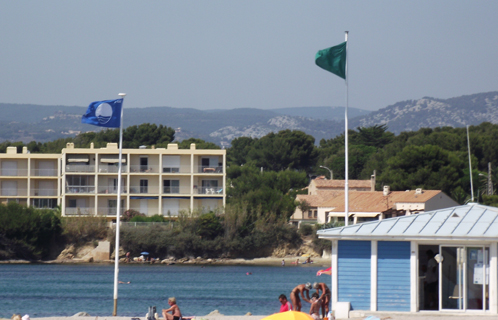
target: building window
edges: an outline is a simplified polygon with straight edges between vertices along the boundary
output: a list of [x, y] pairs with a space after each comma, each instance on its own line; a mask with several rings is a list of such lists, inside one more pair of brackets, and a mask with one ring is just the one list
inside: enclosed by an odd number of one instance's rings
[[313, 214], [312, 210], [308, 210], [308, 218], [312, 218], [313, 217], [312, 213]]
[[216, 180], [203, 180], [201, 181], [202, 185], [202, 189], [201, 187], [200, 193], [207, 194], [214, 194], [219, 193], [221, 189], [218, 188], [218, 181]]
[[148, 157], [140, 157], [140, 172], [146, 172], [148, 169]]
[[169, 194], [174, 193], [179, 193], [179, 180], [164, 180], [163, 183], [163, 193]]
[[141, 179], [140, 182], [140, 193], [148, 193], [148, 180], [146, 179]]
[[[57, 205], [57, 200], [55, 199], [33, 199], [32, 206], [38, 208], [55, 208]], [[76, 203], [74, 203], [74, 206], [76, 206]], [[76, 201], [75, 199], [74, 201]]]
[[317, 210], [313, 210], [314, 219], [315, 218], [317, 218]]

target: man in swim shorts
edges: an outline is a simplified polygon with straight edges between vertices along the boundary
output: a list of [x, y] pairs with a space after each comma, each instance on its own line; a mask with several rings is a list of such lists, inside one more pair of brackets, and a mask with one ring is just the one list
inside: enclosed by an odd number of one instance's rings
[[325, 283], [319, 283], [315, 282], [312, 287], [317, 290], [316, 293], [320, 295], [320, 290], [322, 291], [322, 295], [318, 299], [321, 300], [321, 304], [322, 314], [325, 318], [329, 311], [329, 304], [331, 296], [331, 292], [330, 290]]
[[[297, 286], [291, 291], [290, 295], [292, 303], [296, 311], [300, 311], [302, 307], [301, 300], [299, 296], [300, 294], [302, 298], [302, 299], [306, 301], [306, 302], [310, 302], [309, 291], [311, 289], [311, 285], [312, 284], [309, 283], [305, 284], [301, 284]], [[304, 296], [304, 292], [306, 293], [306, 297]]]
[[[162, 310], [162, 314], [165, 319], [166, 320], [178, 320], [182, 317], [181, 312], [177, 304], [176, 303], [176, 297], [172, 297], [168, 299], [168, 303], [170, 306], [170, 308]], [[172, 314], [168, 314], [167, 312], [172, 312]]]

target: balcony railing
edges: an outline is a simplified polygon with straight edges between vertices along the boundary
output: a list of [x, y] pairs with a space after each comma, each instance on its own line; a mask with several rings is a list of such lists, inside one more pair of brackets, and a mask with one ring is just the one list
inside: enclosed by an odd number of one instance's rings
[[2, 168], [0, 171], [1, 176], [27, 176], [28, 170], [26, 169], [14, 169]]
[[130, 194], [157, 194], [159, 193], [159, 189], [158, 187], [153, 185], [151, 186], [141, 186], [134, 185], [130, 186]]
[[65, 215], [76, 215], [89, 216], [94, 215], [94, 208], [92, 207], [78, 207], [74, 208], [70, 207], [66, 207], [65, 210]]
[[27, 189], [25, 188], [2, 188], [0, 191], [1, 195], [4, 196], [27, 196]]
[[178, 186], [174, 186], [164, 187], [163, 185], [163, 194], [190, 194], [192, 189], [188, 187]]
[[65, 191], [68, 194], [76, 194], [81, 193], [94, 194], [95, 192], [95, 186], [66, 186]]
[[31, 173], [30, 171], [31, 176], [36, 176], [51, 177], [59, 175], [57, 169], [31, 169]]
[[214, 174], [219, 173], [223, 173], [223, 167], [221, 166], [198, 166], [197, 168], [197, 172], [200, 173], [209, 173]]
[[[99, 165], [98, 170], [99, 173], [118, 173], [119, 171], [119, 167], [116, 165], [108, 166], [110, 165]], [[122, 165], [121, 171], [122, 173], [126, 173], [127, 171], [127, 165]]]
[[146, 165], [148, 166], [140, 165], [130, 165], [130, 173], [159, 173], [159, 166], [157, 165]]
[[217, 194], [222, 195], [223, 193], [223, 189], [219, 187], [199, 187], [195, 190], [197, 190], [197, 194]]
[[65, 171], [68, 172], [95, 172], [95, 165], [88, 165], [74, 164], [72, 165], [66, 165]]
[[30, 196], [57, 196], [57, 189], [51, 189], [43, 188], [41, 189], [34, 189], [30, 190]]
[[[101, 194], [117, 194], [118, 192], [118, 188], [116, 187], [107, 187], [103, 186], [105, 187], [99, 187], [98, 189], [98, 193]], [[121, 192], [122, 194], [126, 194], [128, 191], [126, 187], [122, 187]]]
[[[98, 207], [97, 214], [97, 215], [102, 216], [116, 216], [117, 210], [117, 208], [115, 207]], [[125, 208], [120, 208], [121, 214], [122, 215], [126, 210]]]
[[189, 165], [171, 166], [170, 166], [167, 164], [163, 164], [162, 173], [170, 173], [174, 174], [175, 173], [191, 173], [191, 166]]

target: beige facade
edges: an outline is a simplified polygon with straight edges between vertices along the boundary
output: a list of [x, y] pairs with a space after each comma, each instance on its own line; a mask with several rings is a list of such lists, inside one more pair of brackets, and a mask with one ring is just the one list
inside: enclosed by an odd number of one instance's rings
[[[5, 154], [0, 155], [0, 202], [5, 203], [12, 201], [31, 206], [52, 208], [60, 204], [63, 216], [86, 215], [98, 215], [112, 218], [116, 216], [117, 207], [119, 151], [117, 143], [109, 143], [103, 148], [76, 148], [69, 142], [60, 154], [30, 154], [25, 147], [22, 153], [17, 153], [16, 147], [9, 147]], [[180, 211], [206, 210], [225, 207], [226, 197], [226, 150], [198, 150], [193, 143], [190, 149], [178, 149], [178, 144], [169, 144], [168, 148], [136, 149], [122, 149], [122, 166], [121, 211], [132, 209], [148, 215], [177, 216]]]

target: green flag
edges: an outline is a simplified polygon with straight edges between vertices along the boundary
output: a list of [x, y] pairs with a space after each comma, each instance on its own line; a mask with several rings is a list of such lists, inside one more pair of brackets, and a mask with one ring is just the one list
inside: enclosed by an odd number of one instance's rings
[[347, 42], [344, 42], [339, 45], [318, 51], [315, 58], [315, 63], [320, 67], [346, 80], [346, 46]]

